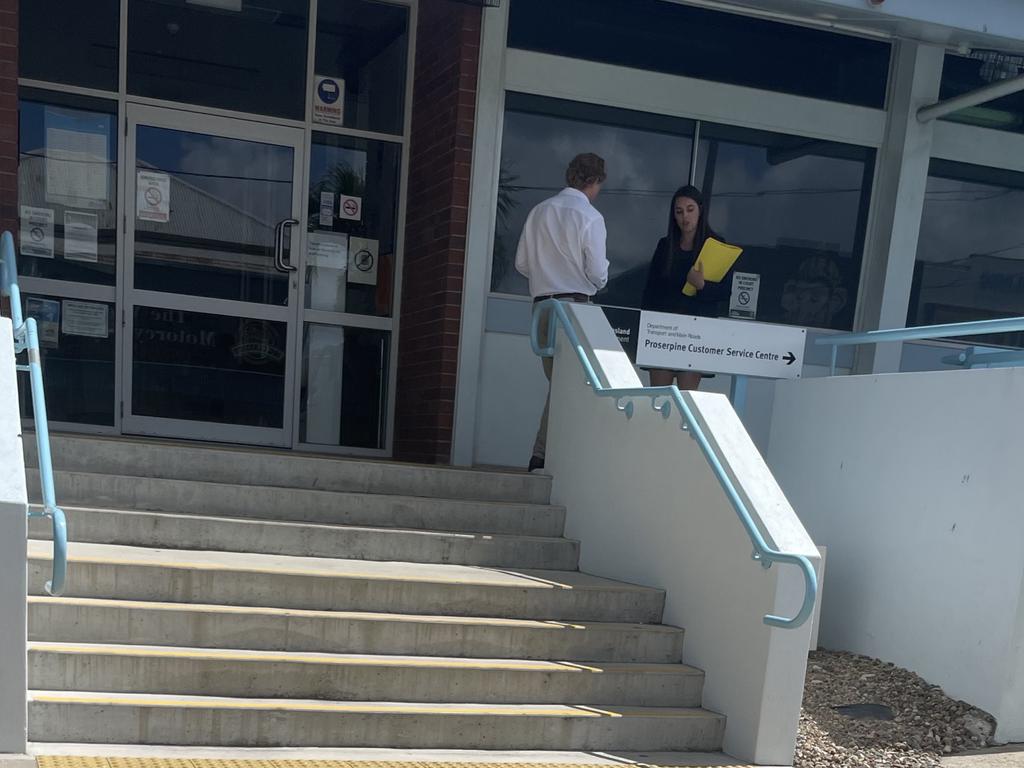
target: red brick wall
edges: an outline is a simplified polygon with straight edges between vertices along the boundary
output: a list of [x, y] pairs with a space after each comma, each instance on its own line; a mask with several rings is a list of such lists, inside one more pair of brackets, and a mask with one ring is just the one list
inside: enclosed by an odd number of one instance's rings
[[17, 22], [18, 0], [0, 0], [0, 230], [16, 230], [18, 218], [17, 211], [17, 144], [18, 130], [17, 107]]
[[447, 463], [450, 459], [457, 371], [463, 277], [482, 9], [448, 0], [420, 0], [417, 34], [406, 230], [397, 379], [395, 456], [405, 460], [430, 463]]

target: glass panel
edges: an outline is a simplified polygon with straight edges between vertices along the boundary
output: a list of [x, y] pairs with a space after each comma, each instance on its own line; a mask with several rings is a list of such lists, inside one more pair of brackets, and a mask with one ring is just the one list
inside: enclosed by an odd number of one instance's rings
[[128, 92], [143, 96], [259, 114], [300, 119], [304, 118], [308, 9], [309, 0], [130, 0], [128, 26]]
[[116, 103], [24, 90], [19, 105], [19, 146], [18, 193], [20, 224], [18, 247], [20, 273], [29, 276], [114, 286], [116, 277], [116, 188], [117, 170]]
[[[137, 127], [136, 194], [143, 204], [136, 203], [134, 288], [285, 306], [288, 299], [288, 277], [274, 267], [275, 226], [292, 215], [294, 149], [290, 147], [147, 126]], [[147, 189], [152, 203], [147, 207]]]
[[[695, 183], [705, 194], [710, 225], [725, 239], [746, 249], [736, 264], [736, 271], [760, 275], [759, 297], [755, 313], [756, 320], [847, 331], [851, 329], [858, 291], [875, 151], [867, 148], [703, 123]], [[719, 314], [728, 314], [728, 306], [721, 306]]]
[[[342, 124], [353, 128], [399, 134], [403, 131], [408, 45], [408, 8], [401, 6], [363, 0], [335, 0], [318, 6], [315, 71], [318, 76], [330, 77], [344, 88], [340, 95]], [[321, 122], [314, 111], [314, 122]]]
[[400, 158], [400, 145], [326, 134], [313, 133], [309, 195], [305, 306], [312, 309], [389, 317], [391, 312], [397, 225]]
[[20, 0], [18, 7], [18, 43], [19, 73], [20, 77], [114, 91], [118, 90], [118, 47], [120, 20], [120, 0]]
[[[950, 54], [945, 55], [940, 94], [940, 100], [950, 99], [1002, 80], [1016, 77], [1024, 73], [1024, 55], [983, 50], [974, 52], [969, 56]], [[942, 119], [989, 128], [1024, 133], [1024, 92], [1017, 93], [951, 114]]]
[[[23, 312], [36, 319], [39, 331], [47, 413], [49, 421], [113, 426], [115, 403], [115, 312], [113, 304], [32, 295], [23, 297]], [[22, 418], [32, 418], [31, 389], [27, 372], [18, 374]]]
[[509, 46], [534, 51], [781, 92], [875, 108], [884, 108], [890, 55], [889, 43], [658, 0], [514, 0], [510, 6]]
[[534, 205], [565, 187], [565, 170], [572, 157], [581, 152], [594, 152], [606, 159], [608, 178], [595, 204], [605, 217], [608, 231], [609, 285], [597, 296], [600, 303], [638, 307], [645, 283], [647, 266], [659, 238], [665, 236], [668, 200], [674, 190], [687, 182], [690, 173], [693, 121], [510, 93], [506, 102], [491, 283], [491, 291], [526, 295], [528, 282], [514, 269], [517, 242], [528, 214]]
[[272, 428], [282, 428], [287, 336], [287, 323], [176, 310], [136, 306], [133, 313], [132, 411], [135, 415]]
[[300, 442], [324, 445], [371, 448], [383, 448], [386, 423], [389, 332], [377, 330], [323, 325], [306, 323], [304, 330], [300, 429]]
[[[908, 326], [964, 322], [1024, 315], [1024, 221], [1020, 214], [1024, 201], [1024, 174], [989, 168], [932, 160], [928, 182], [907, 322]], [[1024, 347], [1024, 334], [1014, 333], [964, 339], [968, 343]]]

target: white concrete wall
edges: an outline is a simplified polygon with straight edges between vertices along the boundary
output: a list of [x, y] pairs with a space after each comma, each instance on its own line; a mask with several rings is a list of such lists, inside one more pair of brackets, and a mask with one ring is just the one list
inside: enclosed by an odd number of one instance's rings
[[[479, 391], [479, 408], [476, 419], [476, 436], [472, 463], [479, 465], [525, 467], [530, 457], [547, 387], [540, 360], [533, 353], [527, 336], [507, 333], [486, 332], [482, 346]], [[749, 382], [747, 406], [743, 415], [744, 425], [762, 454], [767, 450], [771, 426], [775, 381], [753, 380]], [[730, 386], [730, 376], [718, 376], [702, 383], [702, 391], [728, 394]], [[827, 367], [804, 365], [803, 376], [826, 376], [829, 372]], [[648, 382], [646, 372], [637, 372], [645, 386]]]
[[[547, 465], [554, 477], [553, 500], [568, 509], [567, 535], [582, 540], [581, 568], [587, 572], [666, 589], [665, 622], [685, 627], [684, 660], [705, 670], [704, 706], [728, 716], [724, 750], [739, 758], [764, 764], [791, 764], [812, 623], [794, 630], [772, 629], [763, 623], [764, 614], [796, 615], [803, 597], [803, 578], [796, 567], [775, 565], [767, 571], [751, 560], [752, 544], [696, 442], [680, 428], [680, 414], [674, 410], [668, 421], [652, 409], [647, 398], [637, 400], [635, 414], [629, 422], [610, 398], [596, 396], [585, 383], [581, 367], [560, 332], [552, 390]], [[724, 396], [697, 392], [688, 398], [769, 540], [776, 547], [818, 559], [816, 550]], [[596, 351], [612, 387], [634, 387], [642, 385], [598, 307], [571, 305], [585, 339]]]
[[27, 501], [16, 377], [14, 363], [12, 325], [10, 319], [0, 317], [0, 655], [0, 754], [25, 754], [27, 734], [26, 705], [27, 676], [26, 657], [26, 609], [27, 575], [26, 569]]
[[1024, 521], [1020, 501], [1020, 462], [1024, 452], [1024, 369], [997, 369], [836, 378], [777, 383], [768, 463], [815, 541], [828, 547], [828, 586], [822, 605], [820, 640], [823, 647], [854, 651], [905, 666], [946, 691], [995, 715], [998, 739], [1024, 742]]

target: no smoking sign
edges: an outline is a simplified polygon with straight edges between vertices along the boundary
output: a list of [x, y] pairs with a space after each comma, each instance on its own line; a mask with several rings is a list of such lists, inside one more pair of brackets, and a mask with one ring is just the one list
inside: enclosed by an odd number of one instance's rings
[[339, 195], [339, 218], [343, 220], [361, 221], [362, 213], [362, 198], [353, 196]]

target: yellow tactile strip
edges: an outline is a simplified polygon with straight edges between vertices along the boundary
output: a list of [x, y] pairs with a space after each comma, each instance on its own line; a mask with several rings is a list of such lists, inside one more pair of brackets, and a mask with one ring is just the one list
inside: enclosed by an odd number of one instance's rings
[[[78, 756], [54, 756], [38, 755], [36, 759], [38, 768], [606, 768], [614, 764], [577, 763], [509, 763], [475, 762], [366, 761], [281, 759], [277, 760], [250, 760], [179, 758], [141, 758]], [[668, 768], [653, 764], [636, 762], [618, 763], [625, 768]], [[687, 768], [711, 768], [711, 764], [687, 763]]]

